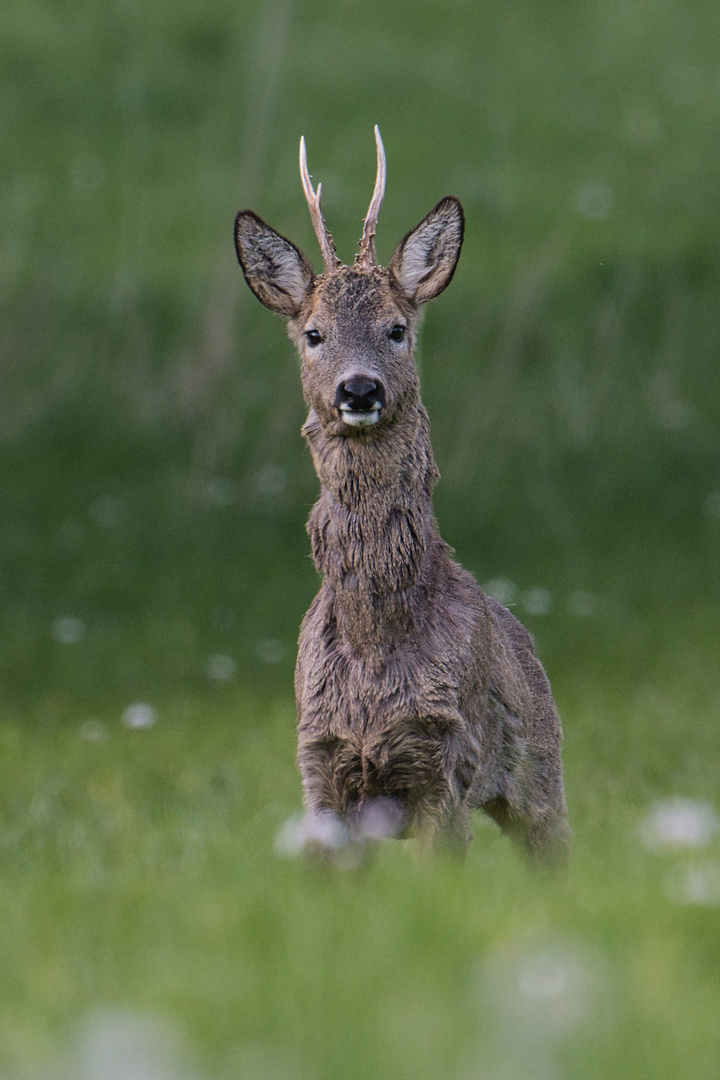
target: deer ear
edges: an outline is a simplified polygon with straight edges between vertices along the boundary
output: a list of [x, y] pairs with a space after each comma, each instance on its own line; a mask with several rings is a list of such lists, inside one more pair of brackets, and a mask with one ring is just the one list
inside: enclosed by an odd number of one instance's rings
[[391, 276], [403, 290], [415, 303], [420, 304], [432, 299], [446, 288], [453, 276], [459, 256], [464, 234], [464, 214], [459, 200], [453, 196], [446, 196], [434, 208], [401, 242], [393, 255], [388, 267]]
[[311, 265], [303, 254], [289, 241], [276, 232], [251, 211], [243, 210], [235, 218], [234, 234], [237, 256], [246, 280], [251, 290], [262, 303], [276, 313], [290, 317], [297, 315], [304, 299], [315, 278]]

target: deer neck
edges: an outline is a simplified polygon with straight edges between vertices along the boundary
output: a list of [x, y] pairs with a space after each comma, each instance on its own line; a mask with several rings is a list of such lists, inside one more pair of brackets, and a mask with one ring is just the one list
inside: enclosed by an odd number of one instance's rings
[[417, 610], [431, 563], [441, 543], [433, 517], [431, 493], [438, 474], [432, 455], [427, 414], [419, 403], [390, 428], [350, 437], [327, 434], [312, 411], [303, 429], [323, 491], [311, 513], [308, 525], [315, 564], [334, 592], [339, 629], [359, 651], [400, 641], [416, 626]]

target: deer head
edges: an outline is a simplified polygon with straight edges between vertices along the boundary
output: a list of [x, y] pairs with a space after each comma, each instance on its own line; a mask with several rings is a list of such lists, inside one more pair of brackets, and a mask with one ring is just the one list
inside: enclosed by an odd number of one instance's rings
[[385, 184], [385, 157], [380, 134], [376, 126], [377, 174], [375, 189], [364, 223], [358, 254], [353, 265], [342, 265], [320, 210], [321, 185], [314, 191], [308, 172], [304, 139], [300, 143], [300, 167], [303, 186], [323, 258], [324, 272], [317, 276], [305, 255], [250, 210], [241, 211], [235, 219], [235, 246], [248, 287], [265, 306], [289, 319], [288, 331], [301, 356], [303, 393], [327, 432], [348, 436], [389, 426], [418, 401], [418, 379], [412, 353], [422, 305], [442, 292], [453, 277], [463, 239], [464, 217], [460, 201], [448, 195], [399, 243], [386, 269], [378, 265], [373, 242]]

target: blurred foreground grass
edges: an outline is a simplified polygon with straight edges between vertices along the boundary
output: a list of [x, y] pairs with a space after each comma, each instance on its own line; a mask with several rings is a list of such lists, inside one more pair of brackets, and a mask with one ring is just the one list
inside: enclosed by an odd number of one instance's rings
[[[326, 10], [291, 0], [232, 6], [221, 0], [153, 4], [5, 0], [0, 13], [0, 688], [0, 1077], [4, 1080], [130, 1080], [346, 1078], [686, 1077], [716, 1079], [720, 1065], [718, 762], [720, 546], [720, 78], [716, 46], [720, 9], [704, 1], [682, 10], [664, 0], [596, 4], [341, 2]], [[482, 821], [466, 867], [419, 863], [404, 845], [383, 846], [374, 865], [328, 875], [274, 854], [276, 830], [299, 806], [291, 690], [296, 628], [316, 586], [303, 525], [317, 486], [298, 434], [303, 412], [294, 358], [279, 324], [247, 294], [235, 262], [229, 228], [239, 206], [249, 205], [316, 257], [295, 160], [302, 132], [341, 254], [350, 258], [373, 182], [373, 123], [382, 126], [390, 172], [378, 243], [381, 256], [448, 190], [461, 197], [469, 218], [465, 248], [452, 286], [430, 311], [421, 344], [422, 384], [442, 476], [435, 503], [442, 530], [464, 564], [515, 609], [535, 634], [565, 721], [568, 800], [576, 839], [568, 883], [538, 880]]]
[[[37, 725], [6, 717], [1, 733], [3, 823], [1, 844], [0, 939], [3, 961], [0, 1060], [8, 1077], [358, 1077], [595, 1076], [712, 1077], [717, 1066], [719, 841], [712, 824], [669, 850], [655, 850], [645, 828], [658, 791], [678, 790], [703, 798], [715, 782], [713, 760], [702, 755], [688, 775], [675, 760], [670, 730], [678, 719], [671, 701], [658, 696], [625, 707], [588, 693], [560, 703], [573, 720], [566, 759], [576, 841], [570, 878], [559, 884], [530, 873], [492, 827], [479, 821], [467, 865], [420, 862], [404, 844], [386, 844], [373, 865], [328, 873], [273, 854], [273, 836], [298, 803], [292, 759], [290, 703], [269, 708], [233, 692], [220, 702], [165, 702], [153, 727], [131, 729], [109, 716], [92, 724]], [[687, 686], [687, 700], [701, 724], [708, 708], [701, 691]], [[697, 800], [688, 811], [701, 819], [705, 803]], [[647, 746], [652, 747], [652, 776], [647, 773]], [[612, 733], [626, 727], [625, 741]]]

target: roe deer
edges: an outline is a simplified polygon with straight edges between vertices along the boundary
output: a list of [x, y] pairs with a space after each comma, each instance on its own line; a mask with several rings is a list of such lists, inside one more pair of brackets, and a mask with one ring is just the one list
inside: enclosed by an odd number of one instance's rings
[[377, 126], [377, 180], [354, 265], [342, 265], [320, 210], [321, 184], [315, 193], [308, 173], [304, 140], [299, 144], [302, 182], [324, 262], [324, 273], [316, 275], [305, 255], [248, 209], [237, 214], [234, 233], [237, 255], [249, 288], [265, 306], [289, 319], [288, 331], [302, 358], [301, 385], [310, 411], [303, 430], [322, 489], [308, 522], [314, 562], [324, 581], [301, 626], [295, 682], [298, 720], [298, 758], [308, 812], [338, 814], [349, 830], [362, 831], [363, 814], [379, 801], [396, 809], [400, 835], [420, 834], [429, 844], [466, 850], [471, 812], [479, 807], [533, 855], [555, 864], [565, 862], [568, 843], [560, 753], [561, 727], [545, 672], [534, 654], [530, 635], [508, 610], [482, 592], [473, 577], [453, 560], [433, 517], [431, 495], [437, 476], [413, 353], [422, 305], [442, 292], [453, 277], [463, 238], [464, 214], [458, 198], [447, 196], [401, 241], [385, 270], [375, 260], [374, 236], [385, 184], [385, 155]]

